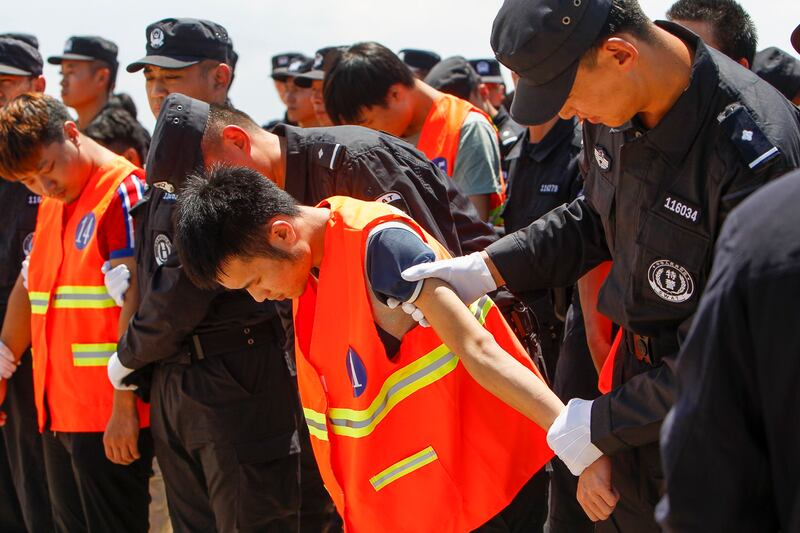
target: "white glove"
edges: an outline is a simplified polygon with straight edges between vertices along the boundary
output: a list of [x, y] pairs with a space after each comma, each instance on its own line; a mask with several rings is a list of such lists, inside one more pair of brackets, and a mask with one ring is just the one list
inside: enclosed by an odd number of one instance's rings
[[26, 255], [25, 259], [22, 262], [21, 273], [23, 281], [23, 286], [26, 290], [28, 287], [28, 274], [30, 262], [29, 255]]
[[553, 423], [547, 434], [547, 440], [548, 444], [570, 470], [573, 475], [579, 476], [585, 469], [604, 454], [591, 442], [591, 432], [590, 428], [592, 401], [580, 399], [571, 399]]
[[438, 278], [449, 284], [465, 304], [469, 305], [485, 294], [498, 289], [484, 260], [479, 252], [474, 252], [466, 256], [416, 265], [404, 270], [401, 275], [407, 281], [417, 281], [428, 278]]
[[109, 359], [107, 369], [109, 379], [113, 387], [117, 390], [123, 390], [128, 391], [135, 390], [139, 387], [135, 385], [126, 385], [122, 383], [123, 379], [133, 372], [134, 370], [124, 366], [119, 360], [116, 351]]
[[17, 361], [12, 351], [0, 340], [0, 377], [4, 379], [8, 379], [13, 375], [17, 368], [19, 363]]
[[119, 307], [123, 307], [124, 297], [130, 285], [130, 272], [127, 266], [123, 264], [112, 268], [110, 262], [106, 261], [101, 268], [101, 272], [104, 273], [104, 283], [109, 294]]
[[421, 327], [430, 327], [430, 325], [422, 313], [414, 304], [406, 302], [401, 302], [395, 298], [389, 297], [387, 300], [387, 305], [390, 309], [394, 309], [400, 306], [402, 310], [412, 317]]

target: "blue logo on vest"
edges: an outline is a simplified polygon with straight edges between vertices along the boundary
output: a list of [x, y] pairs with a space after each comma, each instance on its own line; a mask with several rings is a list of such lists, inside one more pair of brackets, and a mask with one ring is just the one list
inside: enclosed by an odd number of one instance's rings
[[96, 224], [96, 219], [94, 213], [90, 212], [82, 218], [77, 227], [75, 237], [75, 245], [78, 250], [83, 250], [88, 244], [94, 231]]
[[347, 374], [352, 386], [354, 397], [359, 397], [365, 391], [367, 384], [367, 374], [363, 362], [355, 350], [349, 346], [346, 360]]
[[447, 174], [448, 172], [448, 163], [446, 158], [442, 157], [438, 157], [432, 160], [432, 162], [441, 170]]

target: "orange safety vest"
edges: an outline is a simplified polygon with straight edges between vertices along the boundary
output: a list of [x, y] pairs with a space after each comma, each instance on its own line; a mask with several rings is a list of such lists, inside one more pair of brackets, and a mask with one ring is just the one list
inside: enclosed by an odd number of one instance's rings
[[[101, 268], [104, 262], [98, 247], [97, 231], [120, 184], [133, 172], [142, 177], [142, 171], [123, 158], [119, 157], [97, 169], [85, 186], [69, 219], [64, 221], [64, 202], [46, 197], [40, 205], [29, 266], [28, 287], [30, 300], [34, 387], [39, 429], [68, 432], [103, 432], [111, 415], [114, 390], [107, 376], [107, 360], [117, 349], [120, 309], [107, 293]], [[149, 426], [149, 410], [147, 405], [137, 400], [140, 427]]]
[[[469, 113], [474, 112], [480, 113], [493, 125], [491, 118], [484, 112], [469, 102], [448, 94], [444, 94], [433, 103], [424, 123], [417, 146], [426, 156], [448, 175], [452, 177], [458, 152], [461, 128]], [[490, 221], [498, 217], [506, 198], [506, 187], [502, 172], [499, 172], [501, 191], [490, 195]]]
[[[311, 279], [303, 295], [294, 302], [298, 383], [315, 456], [325, 484], [348, 530], [355, 533], [380, 531], [441, 532], [468, 531], [478, 527], [506, 508], [524, 484], [553, 456], [541, 428], [481, 387], [431, 328], [415, 327], [404, 336], [397, 356], [390, 361], [376, 330], [364, 269], [366, 239], [372, 227], [391, 220], [402, 220], [420, 235], [441, 259], [448, 256], [446, 250], [413, 221], [391, 206], [335, 196], [319, 204], [331, 207], [318, 283]], [[485, 296], [469, 308], [506, 351], [533, 372], [537, 371], [491, 299]]]

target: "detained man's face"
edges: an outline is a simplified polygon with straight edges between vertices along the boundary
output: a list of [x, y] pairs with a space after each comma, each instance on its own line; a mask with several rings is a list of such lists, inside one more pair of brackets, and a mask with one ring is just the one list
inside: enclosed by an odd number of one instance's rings
[[62, 142], [53, 142], [45, 146], [41, 150], [34, 170], [16, 178], [35, 194], [61, 201], [65, 203], [70, 203], [79, 197], [89, 177], [80, 162], [78, 146], [69, 138]]
[[306, 287], [311, 269], [310, 256], [301, 255], [292, 259], [276, 259], [265, 257], [244, 258], [235, 257], [226, 262], [223, 274], [219, 277], [218, 282], [227, 289], [245, 289], [256, 301], [294, 299], [302, 295]]

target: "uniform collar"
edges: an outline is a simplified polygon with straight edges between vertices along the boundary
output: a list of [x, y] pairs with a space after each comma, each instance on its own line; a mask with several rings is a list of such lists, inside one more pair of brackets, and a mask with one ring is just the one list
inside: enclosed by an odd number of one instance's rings
[[712, 101], [719, 87], [719, 73], [712, 54], [702, 40], [692, 32], [677, 24], [665, 21], [655, 21], [658, 26], [679, 38], [695, 50], [689, 85], [668, 112], [654, 128], [645, 132], [641, 137], [670, 160], [675, 165], [680, 164], [695, 141], [701, 127], [708, 119], [707, 115]]
[[510, 117], [510, 116], [504, 106], [501, 105], [492, 120], [494, 124], [499, 130], [502, 126]]
[[570, 143], [574, 134], [576, 119], [571, 119], [567, 120], [561, 119], [556, 122], [552, 128], [539, 143], [531, 144], [528, 142], [530, 133], [527, 129], [524, 137], [525, 149], [529, 157], [539, 163], [544, 162], [554, 150]]
[[275, 135], [286, 139], [286, 146], [285, 191], [302, 203], [305, 197], [307, 188], [306, 180], [308, 175], [307, 160], [301, 149], [302, 141], [302, 129], [281, 123], [275, 126], [272, 131]]

